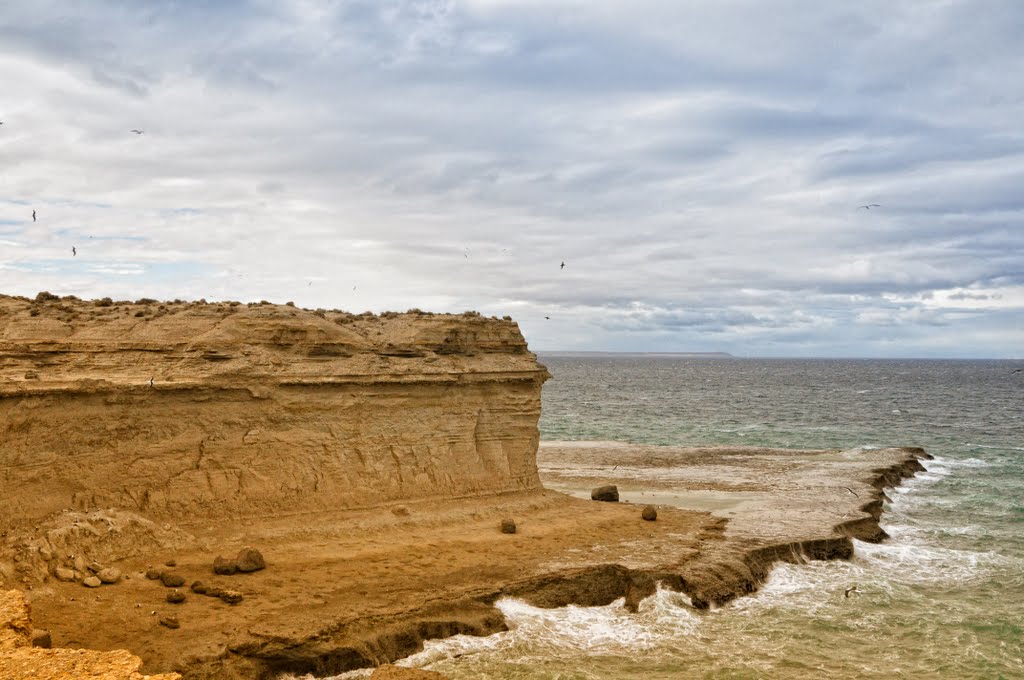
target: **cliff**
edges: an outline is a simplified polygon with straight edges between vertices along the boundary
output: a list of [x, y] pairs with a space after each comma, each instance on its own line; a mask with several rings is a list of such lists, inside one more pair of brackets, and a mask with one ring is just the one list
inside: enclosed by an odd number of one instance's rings
[[[0, 532], [51, 520], [63, 511], [115, 511], [105, 521], [153, 535], [115, 512], [129, 510], [157, 523], [380, 506], [391, 501], [492, 494], [540, 488], [535, 462], [541, 384], [549, 375], [529, 351], [516, 323], [467, 313], [459, 316], [419, 313], [374, 315], [302, 310], [289, 305], [83, 301], [41, 293], [35, 300], [0, 296], [0, 498]], [[59, 552], [61, 545], [42, 546], [42, 551]]]

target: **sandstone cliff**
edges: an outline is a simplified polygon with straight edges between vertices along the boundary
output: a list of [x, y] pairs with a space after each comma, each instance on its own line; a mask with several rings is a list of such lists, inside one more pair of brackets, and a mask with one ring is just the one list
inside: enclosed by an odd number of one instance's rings
[[540, 488], [535, 461], [541, 385], [549, 375], [530, 352], [515, 322], [478, 316], [415, 313], [374, 315], [302, 310], [289, 305], [84, 301], [41, 294], [35, 300], [0, 296], [0, 523], [2, 534], [20, 526], [46, 525], [50, 538], [27, 548], [19, 575], [0, 561], [0, 582], [53, 566], [77, 528], [87, 534], [132, 535], [124, 544], [159, 544], [174, 539], [159, 532], [163, 522], [369, 507], [399, 500], [491, 494]]

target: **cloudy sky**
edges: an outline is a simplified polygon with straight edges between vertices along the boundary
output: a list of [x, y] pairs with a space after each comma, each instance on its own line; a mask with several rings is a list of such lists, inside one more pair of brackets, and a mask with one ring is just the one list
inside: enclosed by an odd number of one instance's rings
[[355, 311], [418, 308], [514, 316], [534, 350], [726, 351], [745, 356], [1023, 357], [1024, 332], [1024, 4], [1015, 0], [683, 1], [506, 0], [151, 0], [4, 0], [0, 25], [0, 293], [32, 295], [41, 290], [84, 297], [267, 300]]

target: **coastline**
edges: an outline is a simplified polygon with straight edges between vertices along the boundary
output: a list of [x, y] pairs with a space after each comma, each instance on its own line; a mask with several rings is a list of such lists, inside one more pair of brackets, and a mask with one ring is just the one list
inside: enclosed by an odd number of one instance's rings
[[[507, 629], [504, 617], [493, 603], [508, 596], [542, 607], [607, 605], [620, 598], [632, 609], [659, 584], [689, 596], [696, 609], [716, 606], [757, 590], [776, 563], [851, 557], [854, 539], [876, 542], [886, 537], [878, 524], [886, 489], [919, 471], [928, 454], [916, 447], [865, 452], [799, 451], [721, 447], [706, 449], [575, 443], [565, 447], [559, 460], [557, 444], [544, 443], [539, 454], [541, 478], [556, 487], [568, 469], [587, 480], [591, 474], [613, 482], [620, 471], [635, 472], [636, 466], [600, 466], [603, 454], [627, 461], [666, 462], [684, 453], [701, 460], [716, 494], [740, 493], [746, 503], [751, 487], [743, 478], [722, 476], [722, 467], [756, 470], [780, 457], [788, 461], [793, 483], [818, 466], [832, 474], [837, 460], [849, 469], [826, 513], [794, 523], [791, 517], [777, 515], [772, 525], [751, 526], [744, 517], [659, 504], [657, 522], [642, 522], [637, 503], [599, 503], [551, 490], [403, 506], [396, 513], [385, 509], [316, 517], [299, 529], [292, 518], [228, 528], [263, 546], [268, 570], [223, 580], [247, 594], [238, 609], [197, 597], [181, 607], [183, 632], [159, 629], [146, 610], [136, 621], [124, 614], [140, 599], [148, 610], [165, 591], [140, 576], [102, 593], [105, 606], [68, 604], [68, 599], [83, 592], [78, 584], [51, 584], [32, 593], [38, 623], [54, 631], [56, 640], [74, 639], [73, 646], [104, 648], [126, 647], [146, 660], [144, 672], [176, 670], [188, 679], [272, 677], [283, 672], [329, 675], [398, 660], [422, 649], [423, 640], [460, 634], [487, 635]], [[199, 525], [186, 527], [195, 537], [193, 547], [175, 550], [179, 573], [213, 583], [207, 562], [210, 544], [225, 541], [225, 532]], [[502, 535], [496, 526], [505, 515], [514, 516], [521, 530], [515, 535]], [[158, 556], [149, 555], [122, 563], [125, 570], [141, 570]], [[86, 618], [112, 634], [104, 636], [82, 630]], [[573, 467], [580, 455], [596, 458], [597, 466]], [[852, 512], [858, 513], [835, 523], [826, 520]], [[619, 486], [629, 496], [628, 475]], [[688, 492], [701, 492], [690, 479]], [[855, 498], [845, 487], [865, 493]]]

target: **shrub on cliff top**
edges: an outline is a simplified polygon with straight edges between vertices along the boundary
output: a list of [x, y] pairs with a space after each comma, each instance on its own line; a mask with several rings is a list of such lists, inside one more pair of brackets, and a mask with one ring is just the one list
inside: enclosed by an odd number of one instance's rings
[[136, 299], [135, 304], [140, 305], [156, 304], [157, 300], [149, 298], [141, 298], [137, 300]]
[[95, 301], [95, 305], [98, 307], [109, 307], [113, 306], [113, 300], [109, 297], [105, 297]]
[[35, 302], [45, 302], [55, 300], [59, 300], [60, 297], [51, 293], [47, 291], [40, 291], [35, 298]]

